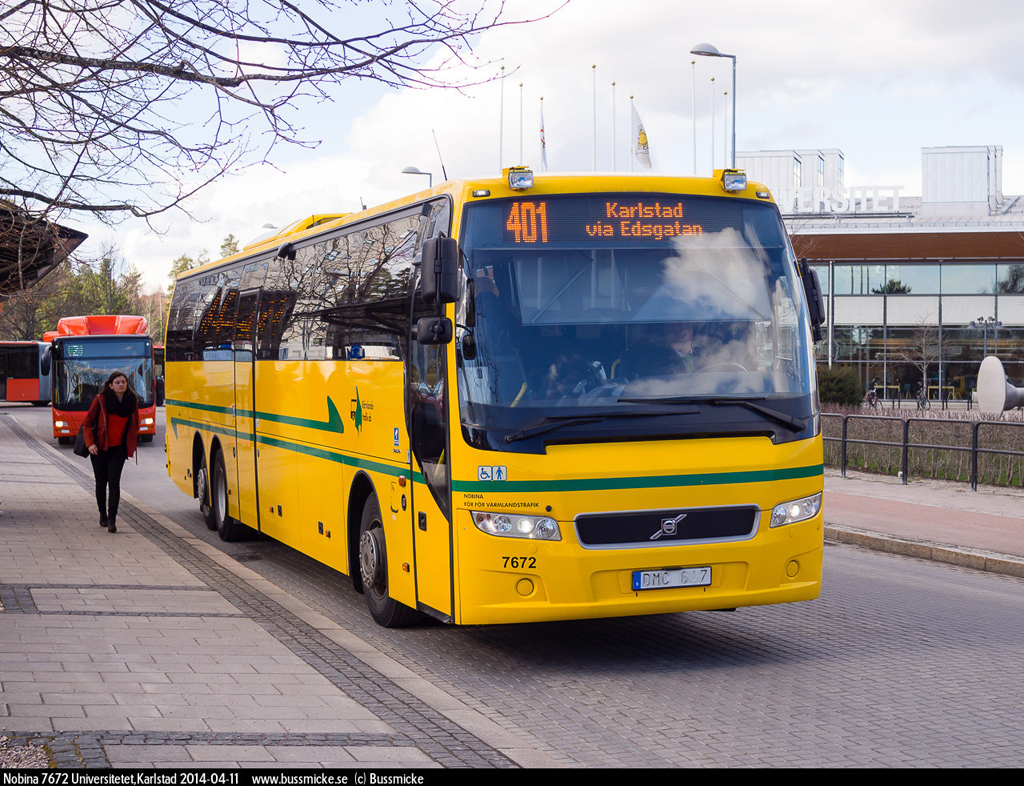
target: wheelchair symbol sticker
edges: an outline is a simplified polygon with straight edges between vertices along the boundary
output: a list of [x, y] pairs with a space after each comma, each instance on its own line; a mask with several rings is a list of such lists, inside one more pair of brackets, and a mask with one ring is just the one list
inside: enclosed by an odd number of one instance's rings
[[507, 479], [507, 466], [478, 466], [478, 480], [483, 481], [503, 481]]

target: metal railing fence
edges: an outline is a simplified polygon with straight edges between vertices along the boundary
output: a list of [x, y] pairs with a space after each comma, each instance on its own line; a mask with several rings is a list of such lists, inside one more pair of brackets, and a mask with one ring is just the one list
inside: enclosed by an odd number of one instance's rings
[[[845, 478], [854, 448], [854, 467], [893, 475], [894, 458], [898, 458], [898, 475], [905, 485], [911, 475], [962, 481], [966, 479], [975, 492], [982, 477], [997, 485], [1024, 485], [1024, 451], [1013, 448], [1023, 443], [1020, 428], [1024, 428], [1024, 422], [949, 419], [822, 413], [826, 465], [838, 465]], [[987, 457], [1004, 457], [1008, 459], [988, 467], [980, 467]], [[961, 462], [948, 460], [947, 455], [969, 457], [966, 468]]]

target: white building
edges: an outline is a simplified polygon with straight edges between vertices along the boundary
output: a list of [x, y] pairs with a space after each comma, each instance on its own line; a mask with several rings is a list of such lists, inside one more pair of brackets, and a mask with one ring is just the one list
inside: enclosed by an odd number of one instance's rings
[[827, 294], [829, 340], [819, 345], [819, 362], [856, 368], [864, 382], [876, 377], [885, 383], [887, 395], [906, 395], [925, 377], [933, 395], [963, 396], [973, 388], [979, 364], [985, 353], [997, 354], [1018, 386], [1024, 377], [1024, 199], [1002, 195], [1002, 146], [924, 147], [920, 196], [912, 196], [903, 184], [865, 185], [845, 183], [843, 153], [835, 149], [770, 151], [737, 153], [737, 166], [746, 170], [751, 180], [769, 185], [785, 217], [796, 253], [816, 267]]

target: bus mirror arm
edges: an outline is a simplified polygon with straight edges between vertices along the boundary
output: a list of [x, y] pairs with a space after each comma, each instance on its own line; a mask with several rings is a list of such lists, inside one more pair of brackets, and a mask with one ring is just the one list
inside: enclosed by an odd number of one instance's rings
[[825, 312], [823, 298], [819, 279], [816, 271], [808, 265], [806, 258], [800, 260], [799, 270], [808, 305], [812, 333], [814, 341], [820, 341], [823, 337], [822, 327], [825, 321]]

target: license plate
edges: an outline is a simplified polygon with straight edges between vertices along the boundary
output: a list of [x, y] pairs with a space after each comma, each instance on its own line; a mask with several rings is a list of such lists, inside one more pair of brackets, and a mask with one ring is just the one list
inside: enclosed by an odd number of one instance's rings
[[632, 575], [632, 589], [636, 591], [669, 588], [710, 586], [712, 572], [710, 566], [698, 567], [656, 570], [634, 571]]

